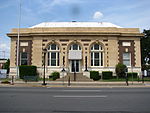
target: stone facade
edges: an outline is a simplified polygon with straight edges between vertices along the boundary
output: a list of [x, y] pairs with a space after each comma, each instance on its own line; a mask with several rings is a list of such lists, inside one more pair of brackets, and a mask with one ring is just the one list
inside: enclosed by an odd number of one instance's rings
[[[28, 60], [28, 64], [37, 66], [39, 74], [41, 77], [43, 74], [43, 58], [44, 56], [43, 49], [48, 49], [50, 45], [55, 44], [59, 47], [59, 51], [58, 49], [59, 54], [58, 59], [59, 65], [57, 66], [48, 66], [48, 52], [46, 55], [46, 72], [47, 78], [53, 71], [57, 71], [61, 72], [62, 68], [64, 67], [66, 71], [66, 73], [72, 73], [71, 69], [73, 64], [71, 63], [73, 59], [68, 59], [71, 45], [75, 44], [79, 45], [80, 48], [81, 46], [81, 54], [82, 58], [78, 59], [77, 66], [79, 62], [79, 73], [84, 73], [84, 75], [86, 75], [84, 72], [86, 63], [85, 59], [87, 56], [87, 67], [88, 71], [95, 70], [100, 71], [98, 72], [106, 71], [110, 71], [108, 70], [115, 72], [115, 67], [119, 62], [123, 63], [123, 59], [122, 55], [124, 52], [131, 53], [131, 64], [132, 65], [128, 66], [129, 70], [133, 69], [133, 71], [140, 72], [141, 70], [141, 64], [140, 41], [140, 37], [144, 35], [140, 33], [138, 28], [127, 28], [105, 27], [46, 27], [48, 28], [40, 27], [36, 27], [34, 28], [21, 28], [20, 31], [20, 53], [25, 52], [29, 53]], [[18, 29], [12, 29], [11, 33], [6, 34], [11, 38], [11, 46], [10, 69], [10, 75], [15, 75], [16, 69], [16, 53], [17, 39], [17, 35]], [[96, 44], [101, 45], [102, 49], [101, 61], [102, 65], [100, 66], [91, 66], [92, 61], [91, 54], [92, 50], [91, 49], [94, 44]], [[63, 60], [63, 56], [64, 58], [64, 63]], [[99, 59], [98, 62], [100, 62]], [[88, 73], [87, 76], [89, 76]]]

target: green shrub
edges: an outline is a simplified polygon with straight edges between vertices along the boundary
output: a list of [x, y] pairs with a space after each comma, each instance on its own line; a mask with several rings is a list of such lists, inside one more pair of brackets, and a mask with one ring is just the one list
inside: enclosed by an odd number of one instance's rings
[[0, 82], [3, 84], [9, 84], [11, 83], [7, 80], [4, 80]]
[[142, 71], [147, 70], [149, 70], [150, 69], [150, 65], [142, 65]]
[[113, 78], [112, 74], [114, 73], [111, 71], [102, 71], [102, 75], [103, 79], [112, 79]]
[[58, 72], [55, 72], [51, 73], [52, 74], [48, 77], [52, 76], [52, 79], [55, 80], [59, 78], [60, 78], [60, 73]]
[[94, 80], [95, 81], [100, 79], [99, 72], [97, 71], [90, 71], [90, 78]]
[[117, 64], [115, 69], [117, 76], [123, 78], [121, 77], [125, 77], [125, 69], [128, 67], [125, 65], [120, 63], [118, 64]]
[[130, 72], [128, 73], [127, 74], [128, 78], [132, 78], [133, 75], [133, 78], [137, 78], [138, 74], [139, 73], [133, 72], [134, 73]]
[[36, 66], [22, 65], [20, 66], [19, 67], [19, 74], [21, 79], [25, 78], [23, 77], [26, 76], [37, 76], [37, 67]]

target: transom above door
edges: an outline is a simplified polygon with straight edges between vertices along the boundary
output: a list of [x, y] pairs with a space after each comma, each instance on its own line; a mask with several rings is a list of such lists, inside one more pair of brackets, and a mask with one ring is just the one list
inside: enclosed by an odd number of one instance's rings
[[73, 44], [70, 46], [68, 58], [70, 60], [81, 60], [82, 58], [82, 52], [81, 47], [77, 44]]

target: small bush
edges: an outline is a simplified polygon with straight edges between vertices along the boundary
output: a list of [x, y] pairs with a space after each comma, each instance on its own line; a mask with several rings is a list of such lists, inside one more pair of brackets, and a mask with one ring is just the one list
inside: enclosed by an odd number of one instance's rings
[[137, 78], [138, 74], [139, 73], [133, 72], [134, 73], [131, 72], [129, 73], [127, 73], [128, 78], [132, 78], [133, 75], [133, 78]]
[[150, 65], [142, 65], [142, 71], [147, 70], [149, 70], [150, 69]]
[[52, 79], [54, 77], [51, 75], [50, 74], [49, 79]]
[[99, 72], [97, 71], [90, 71], [90, 78], [94, 80], [95, 81], [100, 79]]
[[123, 78], [121, 77], [125, 77], [125, 71], [127, 67], [126, 65], [120, 63], [118, 64], [117, 64], [115, 69], [117, 76]]
[[11, 83], [7, 80], [5, 80], [0, 82], [3, 84], [9, 84]]
[[52, 79], [55, 80], [59, 78], [60, 78], [60, 73], [58, 72], [55, 72], [51, 73], [52, 74], [48, 77], [52, 76]]
[[19, 67], [19, 74], [21, 79], [25, 78], [23, 77], [26, 76], [37, 76], [37, 67], [36, 66], [22, 65], [20, 66]]
[[112, 74], [114, 73], [111, 71], [103, 71], [102, 74], [103, 79], [112, 79], [113, 78]]

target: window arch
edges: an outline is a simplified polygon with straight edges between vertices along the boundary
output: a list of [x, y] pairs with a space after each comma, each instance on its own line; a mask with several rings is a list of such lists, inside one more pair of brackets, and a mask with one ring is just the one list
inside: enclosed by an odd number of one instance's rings
[[48, 61], [48, 66], [59, 66], [59, 62], [60, 52], [59, 46], [55, 44], [52, 44], [48, 46], [48, 59], [47, 63]]
[[70, 46], [70, 50], [81, 50], [81, 47], [77, 44], [73, 44]]
[[101, 45], [97, 44], [93, 44], [91, 47], [91, 66], [103, 66], [103, 49]]

